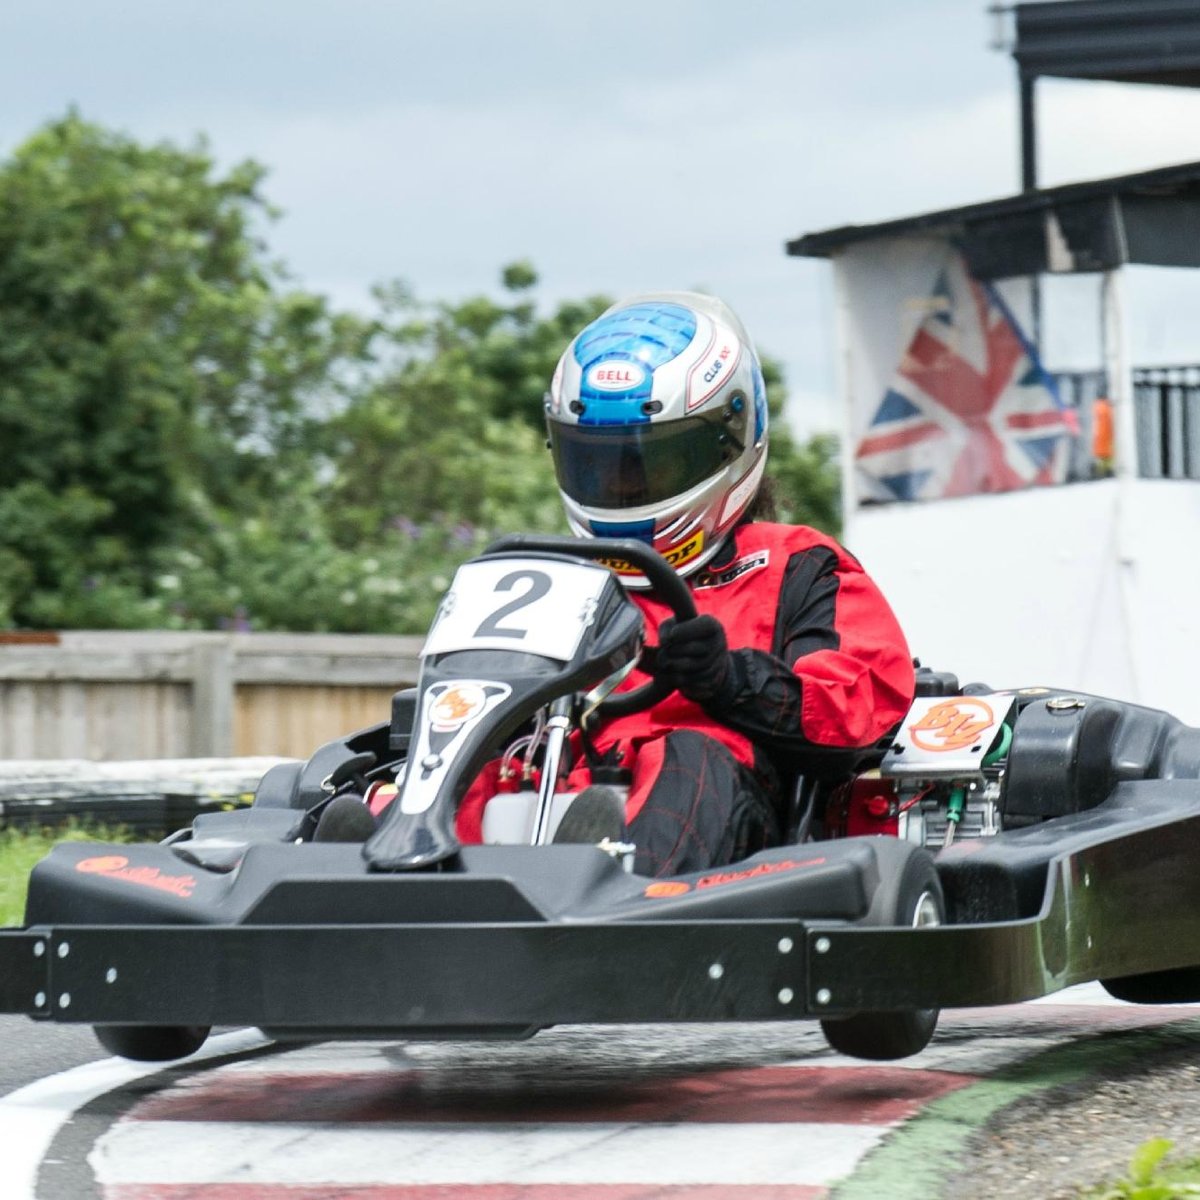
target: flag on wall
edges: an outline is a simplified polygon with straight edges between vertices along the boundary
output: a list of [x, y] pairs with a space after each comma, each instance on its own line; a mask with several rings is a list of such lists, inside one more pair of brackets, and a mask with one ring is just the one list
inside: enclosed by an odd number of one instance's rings
[[854, 452], [863, 500], [913, 501], [1019, 489], [1035, 485], [1061, 483], [1065, 479], [1078, 420], [1060, 401], [1055, 380], [1043, 369], [1036, 352], [993, 284], [972, 279], [961, 256], [955, 254], [938, 276], [933, 295], [885, 393]]

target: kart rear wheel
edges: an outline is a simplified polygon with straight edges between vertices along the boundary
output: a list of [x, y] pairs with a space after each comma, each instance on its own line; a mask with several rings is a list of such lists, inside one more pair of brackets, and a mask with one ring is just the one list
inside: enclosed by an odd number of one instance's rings
[[178, 1026], [95, 1025], [93, 1030], [100, 1044], [112, 1054], [136, 1061], [151, 1062], [163, 1062], [185, 1057], [200, 1049], [210, 1033], [210, 1027]]
[[[832, 1049], [847, 1056], [874, 1061], [890, 1061], [914, 1055], [927, 1046], [936, 1028], [940, 1009], [856, 1013], [847, 1017], [821, 1020], [822, 1030]], [[906, 856], [891, 881], [882, 880], [869, 923], [884, 926], [929, 926], [942, 924], [945, 919], [945, 907], [942, 889], [932, 857], [922, 849], [911, 847], [911, 853]], [[884, 858], [880, 867], [886, 869]]]

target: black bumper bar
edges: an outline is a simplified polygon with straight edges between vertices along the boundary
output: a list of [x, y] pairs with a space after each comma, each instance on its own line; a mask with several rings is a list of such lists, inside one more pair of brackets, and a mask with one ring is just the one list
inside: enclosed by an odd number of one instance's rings
[[414, 923], [311, 923], [223, 924], [49, 924], [0, 932], [0, 1009], [54, 1021], [138, 1025], [254, 1025], [272, 1030], [366, 1036], [374, 1032], [509, 1034], [556, 1024], [791, 1019], [869, 1011], [996, 1005], [1028, 1000], [1077, 983], [1200, 966], [1200, 796], [1193, 787], [1182, 802], [1170, 784], [1159, 782], [1121, 787], [1110, 804], [1073, 818], [958, 847], [939, 857], [940, 874], [958, 913], [974, 896], [1006, 896], [1029, 917], [916, 929], [867, 927], [850, 921], [778, 919], [541, 920], [526, 912], [490, 923], [442, 918]]
[[1172, 948], [1159, 936], [1139, 936], [1137, 919], [1122, 928], [1088, 918], [1088, 906], [1071, 896], [1094, 884], [1087, 864], [1062, 859], [1052, 867], [1042, 912], [1034, 919], [922, 929], [879, 929], [786, 920], [581, 924], [536, 923], [321, 926], [61, 927], [4, 932], [0, 937], [0, 1008], [48, 1020], [104, 1024], [244, 1025], [365, 1035], [373, 1031], [531, 1030], [555, 1024], [794, 1019], [867, 1010], [994, 1005], [1027, 1000], [1086, 980], [1192, 965], [1198, 917], [1182, 913]]

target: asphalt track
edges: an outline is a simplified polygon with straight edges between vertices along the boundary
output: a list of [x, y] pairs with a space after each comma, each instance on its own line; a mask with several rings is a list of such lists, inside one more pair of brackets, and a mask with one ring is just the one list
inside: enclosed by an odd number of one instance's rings
[[[1114, 1004], [1094, 985], [1030, 1005], [946, 1013], [933, 1046], [903, 1064], [869, 1065], [833, 1055], [814, 1024], [557, 1028], [524, 1043], [332, 1043], [291, 1048], [271, 1046], [253, 1030], [219, 1034], [197, 1058], [164, 1070], [99, 1058], [85, 1030], [4, 1023], [4, 1085], [17, 1088], [0, 1098], [0, 1157], [4, 1200], [521, 1200], [812, 1200], [819, 1197], [933, 1197], [942, 1194], [973, 1133], [1015, 1100], [1137, 1055], [1150, 1030], [1195, 1028], [1200, 1039], [1200, 1007], [1144, 1008]], [[34, 1080], [30, 1054], [64, 1052], [69, 1067]]]

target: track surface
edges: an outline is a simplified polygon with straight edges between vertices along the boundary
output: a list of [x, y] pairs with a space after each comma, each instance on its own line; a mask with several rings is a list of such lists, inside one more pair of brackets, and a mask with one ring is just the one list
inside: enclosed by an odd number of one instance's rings
[[870, 1065], [832, 1055], [815, 1025], [563, 1027], [519, 1044], [348, 1043], [274, 1048], [250, 1030], [213, 1038], [205, 1059], [158, 1071], [107, 1058], [26, 1085], [0, 1100], [0, 1146], [8, 1163], [4, 1195], [14, 1200], [565, 1200], [799, 1200], [838, 1194], [904, 1194], [913, 1168], [887, 1144], [905, 1139], [909, 1119], [974, 1095], [979, 1112], [980, 1083], [1054, 1047], [1102, 1045], [1096, 1034], [1157, 1027], [1200, 1015], [1198, 1008], [1140, 1008], [1113, 1004], [1094, 986], [1031, 1005], [945, 1013], [938, 1037], [926, 1052], [901, 1064]]

